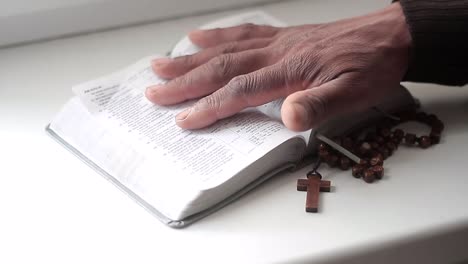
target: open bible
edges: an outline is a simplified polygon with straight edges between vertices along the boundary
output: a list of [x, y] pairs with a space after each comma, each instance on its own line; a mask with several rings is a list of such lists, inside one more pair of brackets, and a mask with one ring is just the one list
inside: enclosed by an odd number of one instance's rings
[[[272, 176], [285, 170], [294, 168], [303, 161], [305, 156], [314, 154], [315, 134], [319, 132], [331, 136], [338, 135], [357, 125], [381, 116], [379, 112], [372, 110], [328, 121], [318, 128], [300, 133], [291, 132], [281, 123], [280, 112], [282, 99], [258, 107], [247, 109], [232, 117], [222, 120], [207, 128], [193, 131], [184, 130], [175, 125], [175, 115], [194, 102], [190, 102], [168, 107], [154, 105], [145, 98], [144, 93], [147, 86], [166, 82], [153, 73], [149, 62], [159, 56], [150, 56], [122, 70], [107, 76], [75, 86], [73, 90], [76, 96], [70, 99], [45, 129], [51, 136], [133, 198], [167, 225], [177, 228], [183, 227], [219, 209], [241, 196]], [[255, 12], [222, 20], [203, 28], [228, 26], [248, 22], [281, 26], [283, 24], [262, 12]], [[394, 95], [378, 107], [382, 110], [388, 112], [412, 106], [415, 102], [406, 89], [400, 86], [395, 88]], [[197, 52], [197, 47], [184, 38], [171, 53], [175, 56]]]

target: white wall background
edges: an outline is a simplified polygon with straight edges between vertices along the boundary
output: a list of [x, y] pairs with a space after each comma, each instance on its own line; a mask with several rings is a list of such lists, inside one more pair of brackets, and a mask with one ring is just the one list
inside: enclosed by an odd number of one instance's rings
[[111, 28], [125, 25], [134, 24], [165, 19], [173, 17], [204, 12], [269, 2], [274, 2], [279, 0], [0, 0], [0, 47], [21, 43], [98, 30]]

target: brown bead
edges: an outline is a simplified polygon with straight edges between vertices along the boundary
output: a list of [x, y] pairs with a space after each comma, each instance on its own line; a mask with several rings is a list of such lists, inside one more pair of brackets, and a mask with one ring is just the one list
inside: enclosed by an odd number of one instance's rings
[[390, 151], [386, 148], [384, 147], [382, 147], [378, 149], [379, 153], [382, 155], [384, 160], [385, 160], [391, 155]]
[[420, 147], [425, 149], [426, 148], [430, 147], [432, 145], [431, 140], [429, 136], [422, 136], [418, 139], [418, 143]]
[[339, 159], [338, 156], [334, 155], [329, 155], [328, 161], [327, 162], [330, 167], [336, 167], [338, 164]]
[[381, 136], [377, 136], [376, 138], [376, 142], [379, 144], [381, 144], [385, 142], [385, 139]]
[[401, 145], [402, 138], [394, 137], [392, 140], [392, 141], [397, 147], [400, 143]]
[[379, 165], [375, 165], [377, 166], [373, 166], [372, 169], [377, 180], [378, 179], [382, 179], [382, 178], [384, 174], [384, 170], [383, 166]]
[[386, 149], [388, 153], [388, 157], [392, 156], [394, 152], [394, 150], [390, 149], [387, 147], [382, 147]]
[[364, 181], [368, 183], [372, 183], [375, 179], [375, 174], [373, 170], [372, 169], [368, 169], [364, 171], [363, 177]]
[[320, 149], [319, 152], [319, 157], [323, 160], [325, 160], [326, 157], [330, 155], [329, 151], [325, 149]]
[[375, 140], [377, 136], [375, 133], [371, 132], [372, 133], [368, 133], [365, 137], [365, 140], [368, 141], [375, 141]]
[[405, 136], [405, 143], [409, 145], [414, 145], [416, 142], [416, 135], [411, 133], [407, 133]]
[[368, 165], [368, 161], [364, 159], [360, 159], [359, 165], [363, 166], [367, 166]]
[[390, 149], [389, 150], [393, 152], [394, 151], [397, 149], [397, 145], [394, 143], [390, 141], [385, 144], [386, 148]]
[[351, 164], [351, 160], [347, 157], [344, 156], [340, 158], [340, 168], [343, 170], [348, 170], [350, 168]]
[[343, 147], [348, 150], [351, 150], [353, 146], [354, 143], [352, 139], [348, 137], [346, 137], [342, 139], [342, 147]]
[[403, 130], [399, 129], [395, 129], [394, 131], [394, 135], [395, 137], [400, 139], [404, 137], [404, 133], [405, 134]]
[[370, 143], [366, 142], [364, 142], [360, 145], [359, 149], [359, 153], [363, 155], [367, 154], [372, 148]]
[[386, 127], [382, 128], [379, 129], [379, 134], [380, 136], [385, 138], [390, 136], [391, 130]]
[[359, 178], [363, 176], [362, 175], [364, 171], [364, 167], [361, 165], [354, 165], [352, 168], [352, 174], [355, 178]]
[[433, 130], [440, 133], [444, 130], [444, 125], [442, 121], [438, 120], [437, 121], [432, 124], [431, 123], [432, 130]]
[[368, 157], [370, 158], [375, 156], [377, 155], [381, 155], [381, 154], [378, 150], [374, 149], [372, 149], [369, 153]]
[[382, 165], [383, 163], [383, 155], [379, 154], [379, 155], [372, 157], [369, 163], [372, 166], [378, 165]]
[[329, 148], [328, 145], [327, 145], [324, 143], [320, 143], [318, 147], [318, 150], [321, 151], [326, 151], [324, 150], [328, 151]]
[[370, 144], [372, 148], [373, 149], [377, 149], [381, 146], [376, 142], [371, 142]]
[[434, 144], [438, 144], [440, 143], [440, 139], [441, 137], [440, 133], [434, 131], [433, 130], [430, 134], [431, 143]]

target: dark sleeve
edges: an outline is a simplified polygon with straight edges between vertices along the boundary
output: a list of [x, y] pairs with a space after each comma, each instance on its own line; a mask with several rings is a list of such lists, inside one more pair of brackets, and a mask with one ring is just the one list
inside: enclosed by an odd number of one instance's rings
[[413, 41], [413, 47], [411, 53], [411, 58], [409, 68], [404, 80], [418, 82], [427, 82], [451, 85], [463, 85], [468, 83], [468, 0], [400, 0], [411, 34]]

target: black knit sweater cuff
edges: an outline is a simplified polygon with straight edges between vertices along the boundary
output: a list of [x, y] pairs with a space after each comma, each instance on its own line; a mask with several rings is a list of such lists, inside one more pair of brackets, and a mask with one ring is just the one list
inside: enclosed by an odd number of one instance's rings
[[412, 54], [408, 71], [405, 79], [406, 81], [429, 82], [453, 85], [463, 85], [468, 83], [468, 0], [400, 0], [411, 34], [413, 41]]

